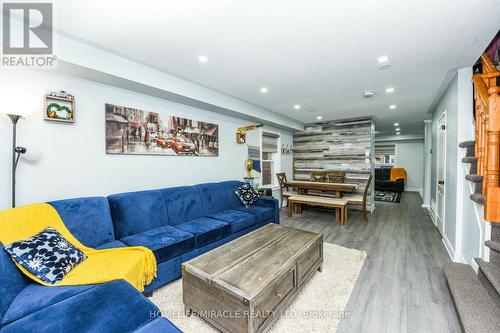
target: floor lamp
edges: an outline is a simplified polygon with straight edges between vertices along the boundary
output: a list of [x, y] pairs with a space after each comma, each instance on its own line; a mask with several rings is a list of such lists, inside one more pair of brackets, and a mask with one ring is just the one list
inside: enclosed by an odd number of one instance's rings
[[17, 146], [17, 124], [20, 119], [23, 118], [23, 115], [17, 114], [6, 114], [10, 119], [12, 123], [12, 160], [11, 191], [12, 207], [15, 207], [16, 203], [16, 171], [18, 162], [21, 155], [26, 153], [27, 149], [23, 147]]

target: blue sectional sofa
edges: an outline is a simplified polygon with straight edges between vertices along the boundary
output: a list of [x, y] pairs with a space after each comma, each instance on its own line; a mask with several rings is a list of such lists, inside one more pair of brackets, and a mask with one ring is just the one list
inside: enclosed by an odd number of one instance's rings
[[[244, 207], [234, 193], [234, 189], [243, 184], [238, 180], [189, 186], [116, 194], [106, 197], [79, 198], [49, 202], [57, 211], [68, 228], [77, 239], [87, 246], [99, 249], [141, 245], [150, 248], [156, 256], [158, 267], [158, 277], [144, 289], [146, 294], [172, 281], [181, 277], [181, 263], [197, 256], [269, 223], [279, 223], [279, 210], [278, 201], [272, 198], [262, 198], [254, 205], [248, 208]], [[0, 251], [0, 333], [17, 332], [73, 332], [181, 332], [166, 319], [156, 316], [159, 312], [157, 307], [125, 281], [120, 280], [98, 285], [59, 287], [46, 287], [32, 282], [19, 271], [5, 251]]]

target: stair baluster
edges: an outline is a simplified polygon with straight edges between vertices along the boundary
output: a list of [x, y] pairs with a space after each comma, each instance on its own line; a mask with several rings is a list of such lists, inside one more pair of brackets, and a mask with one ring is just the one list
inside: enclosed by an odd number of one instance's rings
[[477, 174], [484, 177], [482, 192], [484, 198], [484, 219], [491, 222], [500, 222], [500, 96], [499, 98], [500, 89], [497, 85], [497, 79], [500, 75], [500, 71], [496, 68], [486, 53], [481, 56], [482, 69], [482, 73], [473, 75], [472, 79], [474, 84], [476, 123], [476, 145], [475, 149], [477, 160]]

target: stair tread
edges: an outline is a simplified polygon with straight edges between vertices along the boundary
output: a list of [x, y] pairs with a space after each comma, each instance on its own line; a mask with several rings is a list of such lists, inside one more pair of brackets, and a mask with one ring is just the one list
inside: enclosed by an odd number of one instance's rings
[[476, 194], [470, 194], [470, 199], [479, 204], [484, 204], [484, 196], [481, 194], [474, 193]]
[[454, 263], [449, 263], [444, 266], [444, 271], [452, 297], [463, 327], [466, 333], [473, 333], [493, 332], [497, 331], [500, 326], [500, 321], [499, 310], [495, 303], [481, 284], [474, 271], [469, 265]]
[[466, 141], [459, 143], [459, 147], [463, 148], [470, 147], [474, 147], [475, 145], [475, 141]]
[[479, 258], [475, 258], [475, 260], [479, 266], [479, 267], [493, 287], [499, 295], [500, 297], [500, 268], [499, 268], [494, 264], [490, 262], [487, 262]]
[[482, 182], [483, 180], [483, 176], [474, 174], [469, 174], [465, 176], [465, 179], [473, 182]]
[[498, 252], [500, 252], [500, 242], [489, 240], [485, 242], [485, 245], [489, 248], [494, 250]]
[[463, 157], [462, 160], [463, 163], [476, 163], [477, 161], [477, 157], [473, 156], [465, 156], [467, 157]]

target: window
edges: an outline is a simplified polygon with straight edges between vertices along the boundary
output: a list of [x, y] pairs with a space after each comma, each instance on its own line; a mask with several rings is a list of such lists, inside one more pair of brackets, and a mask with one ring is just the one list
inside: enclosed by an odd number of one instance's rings
[[389, 145], [376, 145], [375, 148], [375, 163], [377, 166], [390, 165], [394, 165], [395, 163], [395, 146], [396, 145], [393, 144]]
[[278, 146], [279, 135], [271, 133], [263, 132], [262, 135], [262, 186], [270, 186], [274, 185], [275, 174], [279, 168], [279, 164], [280, 156]]

